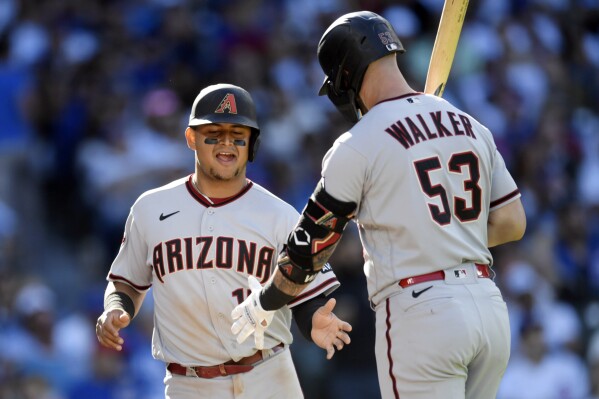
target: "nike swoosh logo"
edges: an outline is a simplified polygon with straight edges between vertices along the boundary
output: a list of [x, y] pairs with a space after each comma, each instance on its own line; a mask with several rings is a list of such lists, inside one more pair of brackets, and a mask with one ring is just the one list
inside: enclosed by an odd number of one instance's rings
[[159, 220], [162, 221], [180, 212], [181, 211], [175, 211], [175, 212], [165, 215], [161, 213], [160, 217], [159, 215]]
[[419, 291], [412, 291], [412, 296], [413, 298], [417, 298], [423, 293], [427, 291], [433, 287], [434, 286], [430, 286], [426, 288]]

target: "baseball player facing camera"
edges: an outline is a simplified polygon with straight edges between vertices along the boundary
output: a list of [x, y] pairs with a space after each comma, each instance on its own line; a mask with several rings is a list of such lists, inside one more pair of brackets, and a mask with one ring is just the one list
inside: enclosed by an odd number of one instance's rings
[[268, 313], [268, 331], [257, 324], [255, 342], [238, 343], [230, 330], [232, 310], [253, 292], [260, 292], [261, 283], [268, 281], [276, 266], [277, 254], [281, 251], [299, 215], [294, 208], [246, 177], [246, 164], [255, 158], [259, 143], [259, 131], [254, 104], [249, 93], [240, 87], [227, 84], [218, 84], [204, 88], [195, 99], [185, 135], [189, 148], [195, 152], [195, 173], [142, 194], [133, 205], [126, 223], [123, 241], [107, 277], [104, 311], [97, 321], [96, 331], [99, 342], [104, 346], [120, 351], [124, 343], [118, 332], [129, 325], [141, 306], [148, 289], [153, 286], [154, 310], [154, 328], [152, 340], [152, 355], [166, 364], [165, 398], [187, 399], [206, 398], [303, 398], [302, 392], [288, 347], [293, 342], [290, 328], [292, 312], [303, 335], [327, 351], [328, 359], [350, 341], [348, 334], [352, 327], [332, 314], [336, 300], [324, 298], [340, 285], [331, 267], [322, 268], [305, 291], [279, 310]]
[[278, 260], [278, 267], [271, 279], [260, 292], [255, 292], [233, 311], [233, 331], [242, 343], [251, 335], [258, 321], [268, 322], [271, 312], [290, 302], [317, 277], [337, 244], [348, 221], [353, 220], [358, 224], [365, 260], [364, 268], [371, 305], [376, 313], [376, 340], [375, 347], [379, 385], [384, 399], [494, 399], [509, 358], [510, 332], [507, 307], [493, 279], [491, 247], [520, 239], [524, 234], [526, 222], [519, 191], [495, 145], [491, 132], [471, 116], [441, 98], [415, 91], [407, 83], [398, 67], [397, 56], [404, 48], [389, 22], [375, 13], [363, 11], [343, 15], [326, 29], [318, 46], [318, 59], [326, 77], [319, 94], [326, 95], [340, 112], [355, 125], [339, 137], [324, 157], [321, 178]]

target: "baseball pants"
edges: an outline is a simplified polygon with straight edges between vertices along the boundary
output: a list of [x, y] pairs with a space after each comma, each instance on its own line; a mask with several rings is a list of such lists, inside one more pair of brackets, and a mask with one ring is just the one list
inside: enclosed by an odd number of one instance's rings
[[[468, 265], [469, 278], [463, 278], [463, 274], [454, 274], [452, 269], [445, 273], [445, 280], [432, 281], [413, 285], [404, 289], [400, 287], [376, 306], [376, 341], [375, 345], [378, 377], [383, 399], [494, 399], [509, 359], [510, 347], [510, 331], [507, 307], [499, 290], [491, 278], [477, 278], [473, 265]], [[458, 271], [464, 271], [463, 264]]]

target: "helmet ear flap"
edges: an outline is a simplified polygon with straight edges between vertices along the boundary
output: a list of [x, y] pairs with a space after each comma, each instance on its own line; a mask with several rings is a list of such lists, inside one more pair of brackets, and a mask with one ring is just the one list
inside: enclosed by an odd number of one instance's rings
[[357, 106], [357, 98], [356, 94], [352, 88], [346, 91], [337, 92], [334, 88], [330, 87], [327, 93], [328, 97], [333, 104], [338, 110], [346, 119], [352, 123], [356, 123], [360, 119], [362, 115], [360, 111]]
[[248, 150], [248, 161], [253, 162], [260, 146], [260, 140], [259, 133], [252, 129], [252, 133], [250, 139], [250, 144]]

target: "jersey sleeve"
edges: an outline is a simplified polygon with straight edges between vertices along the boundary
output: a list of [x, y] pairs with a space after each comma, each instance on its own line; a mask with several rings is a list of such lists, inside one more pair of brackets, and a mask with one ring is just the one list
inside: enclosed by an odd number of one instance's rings
[[325, 191], [334, 198], [341, 201], [349, 202], [353, 202], [359, 205], [362, 195], [368, 165], [364, 156], [342, 141], [338, 141], [333, 146], [326, 154], [323, 160], [322, 177], [324, 185]]
[[117, 255], [112, 264], [106, 280], [114, 282], [119, 281], [127, 284], [139, 291], [144, 291], [150, 288], [152, 283], [152, 270], [146, 261], [147, 253], [147, 246], [143, 237], [138, 228], [133, 211], [131, 211], [126, 221], [124, 237]]
[[288, 303], [288, 307], [292, 309], [294, 307], [309, 300], [322, 294], [327, 296], [339, 287], [340, 284], [331, 266], [327, 263], [321, 270], [313, 281], [305, 288], [303, 292]]
[[513, 178], [506, 167], [504, 160], [499, 151], [495, 148], [492, 176], [492, 181], [490, 205], [490, 211], [498, 209], [512, 202], [520, 197], [520, 192]]

